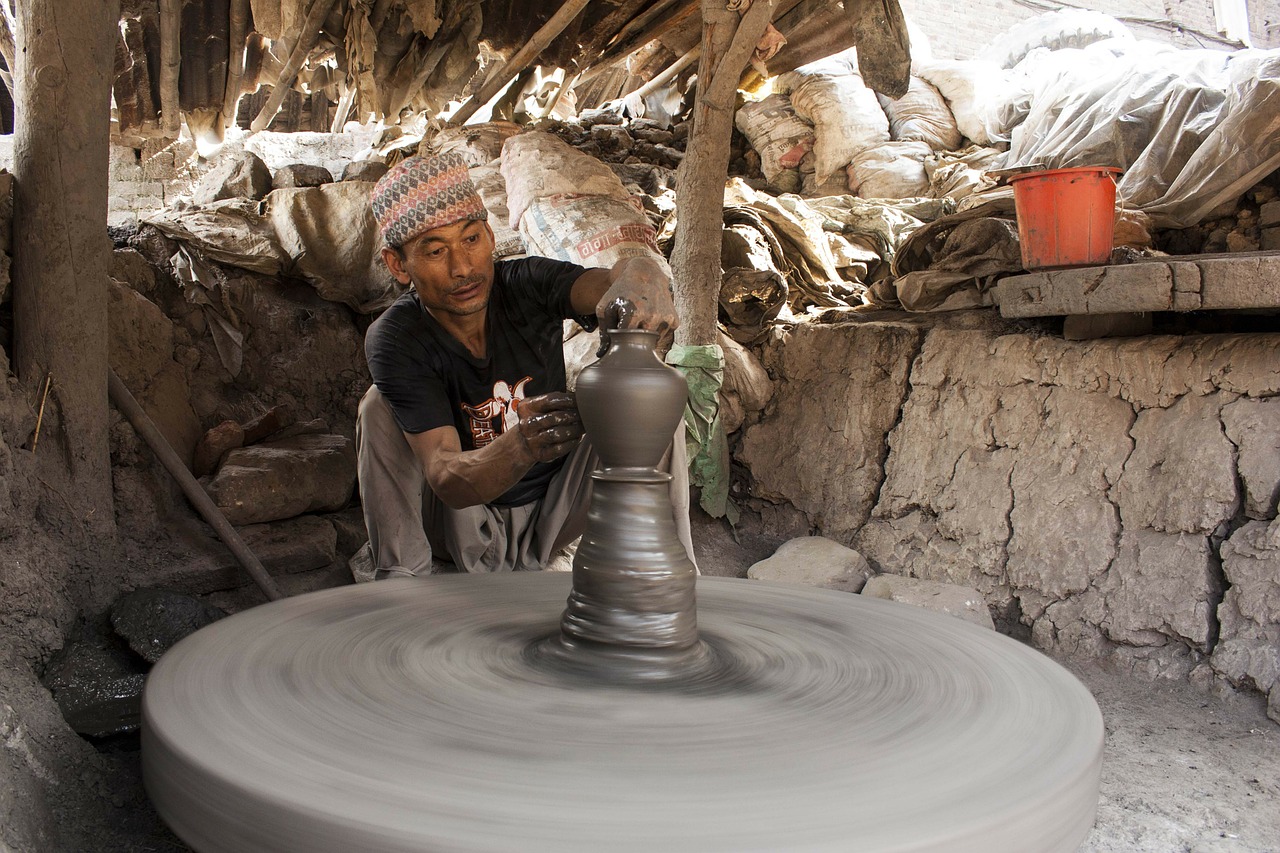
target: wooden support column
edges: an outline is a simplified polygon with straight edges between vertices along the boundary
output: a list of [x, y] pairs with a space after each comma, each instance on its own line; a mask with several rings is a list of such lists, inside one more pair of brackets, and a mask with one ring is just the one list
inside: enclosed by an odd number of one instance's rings
[[710, 345], [717, 343], [717, 306], [722, 273], [720, 260], [724, 189], [727, 176], [737, 83], [750, 57], [772, 17], [775, 0], [755, 0], [744, 16], [726, 8], [724, 0], [702, 0], [703, 30], [693, 122], [685, 157], [678, 170], [676, 187], [678, 215], [672, 261], [676, 307], [680, 322], [675, 341], [685, 346]]
[[107, 290], [112, 247], [106, 235], [111, 82], [120, 6], [119, 0], [17, 0], [19, 46], [15, 76], [16, 97], [13, 291], [15, 365], [18, 377], [34, 406], [44, 406], [35, 458], [37, 472], [48, 493], [46, 511], [64, 519], [71, 531], [99, 538], [114, 533], [114, 509], [108, 446], [109, 413], [107, 391], [108, 351]]
[[530, 41], [490, 76], [479, 92], [461, 107], [447, 123], [451, 126], [461, 125], [508, 84], [512, 78], [526, 70], [542, 51], [554, 41], [588, 4], [588, 0], [567, 0], [548, 22], [534, 34]]
[[242, 84], [245, 67], [245, 56], [250, 0], [231, 0], [229, 20], [229, 51], [227, 76], [222, 113], [224, 127], [229, 128], [236, 123], [237, 104], [242, 93]]
[[[160, 62], [159, 85], [161, 108], [161, 127], [166, 134], [176, 138], [180, 130], [180, 112], [179, 76], [181, 61], [181, 12], [182, 0], [159, 0], [160, 40]], [[84, 0], [76, 0], [78, 4]]]
[[250, 129], [255, 132], [263, 130], [269, 125], [278, 111], [308, 55], [317, 42], [321, 28], [337, 0], [313, 0], [304, 22], [302, 31], [285, 64], [274, 86], [270, 97], [260, 112], [252, 121]]

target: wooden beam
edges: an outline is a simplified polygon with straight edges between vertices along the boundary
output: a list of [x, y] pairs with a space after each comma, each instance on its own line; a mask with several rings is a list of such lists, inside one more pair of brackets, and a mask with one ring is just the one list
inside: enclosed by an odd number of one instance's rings
[[159, 0], [160, 38], [160, 64], [159, 83], [161, 107], [161, 127], [166, 134], [177, 137], [180, 127], [180, 109], [179, 76], [181, 61], [181, 12], [182, 0]]
[[[578, 85], [582, 85], [614, 67], [651, 42], [660, 39], [670, 31], [689, 21], [699, 8], [699, 0], [683, 0], [679, 6], [662, 6], [664, 14], [656, 19], [651, 27], [640, 30], [635, 30], [629, 35], [624, 35], [632, 25], [628, 25], [619, 36], [579, 79]], [[644, 17], [633, 20], [632, 24]]]
[[531, 40], [490, 76], [479, 92], [464, 104], [448, 123], [451, 127], [461, 125], [508, 84], [515, 76], [523, 72], [537, 57], [581, 12], [590, 0], [566, 0], [556, 13], [532, 36]]
[[277, 79], [270, 97], [260, 112], [251, 123], [250, 129], [254, 132], [264, 130], [275, 116], [308, 55], [318, 40], [321, 27], [337, 0], [313, 0], [302, 27], [299, 37]]
[[242, 93], [242, 83], [245, 66], [245, 56], [250, 0], [231, 0], [229, 23], [229, 59], [222, 114], [224, 127], [228, 128], [235, 124], [237, 104]]

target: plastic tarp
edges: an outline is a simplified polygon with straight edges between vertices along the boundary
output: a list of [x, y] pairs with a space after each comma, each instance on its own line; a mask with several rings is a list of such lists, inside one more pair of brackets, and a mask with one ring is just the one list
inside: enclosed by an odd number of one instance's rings
[[1030, 108], [1025, 120], [1014, 129], [1005, 168], [1038, 165], [1053, 168], [1091, 165], [1116, 166], [1125, 171], [1117, 187], [1120, 202], [1150, 215], [1156, 227], [1177, 228], [1195, 225], [1217, 206], [1232, 201], [1280, 165], [1280, 51], [1243, 50], [1230, 53], [1206, 50], [1182, 50], [1154, 43], [1112, 39], [1077, 50], [1033, 51], [1013, 70], [1028, 81]]
[[361, 314], [379, 313], [405, 290], [390, 275], [380, 260], [380, 240], [369, 204], [370, 183], [354, 181], [272, 191], [263, 202], [235, 199], [187, 209], [167, 209], [144, 220], [174, 239], [193, 248], [209, 260], [266, 275], [291, 275], [307, 280], [325, 300], [344, 303]]

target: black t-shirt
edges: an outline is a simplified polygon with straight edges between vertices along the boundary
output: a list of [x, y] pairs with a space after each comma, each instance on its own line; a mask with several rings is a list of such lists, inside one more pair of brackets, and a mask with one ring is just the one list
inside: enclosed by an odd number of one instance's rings
[[[534, 257], [497, 262], [486, 320], [487, 358], [477, 359], [423, 308], [414, 290], [399, 298], [372, 324], [366, 336], [365, 348], [372, 379], [387, 400], [402, 431], [413, 434], [444, 426], [456, 427], [463, 450], [482, 448], [519, 419], [511, 402], [567, 388], [563, 354], [563, 319], [573, 319], [589, 331], [596, 327], [595, 316], [574, 315], [570, 299], [571, 286], [586, 269], [578, 265], [550, 259]], [[492, 503], [499, 506], [519, 506], [544, 497], [548, 484], [563, 462], [561, 458], [549, 463], [536, 463], [519, 482]]]

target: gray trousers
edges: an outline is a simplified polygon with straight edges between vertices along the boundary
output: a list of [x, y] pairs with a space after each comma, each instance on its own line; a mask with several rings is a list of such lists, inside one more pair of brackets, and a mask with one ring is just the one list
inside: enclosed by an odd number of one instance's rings
[[[473, 506], [458, 510], [447, 507], [428, 487], [423, 470], [378, 388], [372, 385], [359, 404], [356, 428], [359, 486], [369, 541], [351, 562], [356, 580], [431, 574], [433, 553], [469, 572], [540, 570], [552, 555], [578, 538], [585, 529], [592, 488], [590, 473], [598, 467], [598, 456], [585, 437], [551, 481], [545, 498], [519, 507]], [[672, 474], [671, 498], [677, 534], [693, 562], [694, 558], [689, 519], [689, 490], [683, 420], [659, 469]]]

